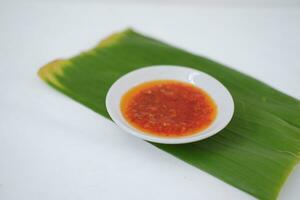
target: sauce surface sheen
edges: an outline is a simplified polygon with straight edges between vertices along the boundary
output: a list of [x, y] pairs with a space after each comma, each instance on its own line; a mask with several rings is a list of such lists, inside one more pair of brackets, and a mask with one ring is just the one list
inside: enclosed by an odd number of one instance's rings
[[191, 84], [173, 80], [158, 80], [156, 81], [146, 82], [134, 87], [124, 94], [121, 100], [120, 106], [123, 117], [125, 118], [127, 122], [137, 129], [149, 134], [161, 137], [183, 137], [192, 135], [201, 131], [209, 127], [216, 117], [217, 107], [212, 98], [203, 90]]

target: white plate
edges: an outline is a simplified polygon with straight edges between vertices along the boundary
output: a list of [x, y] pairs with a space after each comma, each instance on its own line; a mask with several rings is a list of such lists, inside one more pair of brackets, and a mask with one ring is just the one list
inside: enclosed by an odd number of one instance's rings
[[[109, 90], [106, 97], [106, 106], [109, 114], [115, 123], [127, 132], [142, 139], [157, 143], [174, 144], [194, 142], [207, 138], [217, 133], [225, 127], [230, 121], [234, 112], [234, 103], [231, 95], [227, 89], [217, 80], [208, 74], [202, 72], [191, 68], [176, 66], [167, 66], [152, 66], [132, 71], [123, 76], [114, 83]], [[218, 110], [216, 118], [212, 124], [207, 128], [197, 133], [190, 136], [178, 138], [164, 138], [142, 132], [129, 124], [123, 116], [120, 109], [120, 102], [123, 95], [131, 88], [145, 82], [155, 80], [175, 80], [190, 83], [206, 91], [215, 101]]]

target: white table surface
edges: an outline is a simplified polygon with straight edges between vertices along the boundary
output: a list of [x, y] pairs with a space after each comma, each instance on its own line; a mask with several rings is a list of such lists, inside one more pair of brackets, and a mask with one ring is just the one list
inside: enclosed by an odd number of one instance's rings
[[[40, 66], [56, 58], [72, 56], [95, 45], [100, 39], [115, 31], [121, 30], [129, 26], [137, 30], [196, 53], [207, 56], [253, 76], [295, 97], [300, 99], [300, 9], [296, 7], [258, 7], [229, 7], [168, 5], [156, 6], [149, 4], [107, 5], [94, 2], [84, 3], [60, 2], [26, 3], [17, 2], [0, 2], [0, 200], [58, 200], [141, 199], [145, 200], [162, 199], [217, 200], [221, 199], [240, 200], [250, 200], [255, 198], [179, 160], [143, 141], [126, 134], [112, 123], [94, 112], [54, 90], [37, 78], [36, 73]], [[300, 200], [300, 169], [299, 164], [286, 183], [278, 199], [284, 200]]]

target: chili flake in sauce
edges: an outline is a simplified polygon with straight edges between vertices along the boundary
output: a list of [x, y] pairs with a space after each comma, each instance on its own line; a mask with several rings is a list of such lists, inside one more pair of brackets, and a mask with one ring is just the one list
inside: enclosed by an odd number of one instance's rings
[[191, 84], [172, 80], [159, 80], [143, 83], [131, 89], [122, 97], [120, 106], [123, 116], [131, 125], [140, 130], [149, 134], [162, 137], [182, 137], [192, 135], [207, 128], [215, 119], [217, 111], [216, 105], [212, 98], [203, 90]]

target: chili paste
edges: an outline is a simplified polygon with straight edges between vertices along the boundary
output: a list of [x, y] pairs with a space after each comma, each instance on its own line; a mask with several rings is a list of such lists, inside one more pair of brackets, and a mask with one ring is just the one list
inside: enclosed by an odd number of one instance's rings
[[156, 81], [146, 82], [132, 88], [122, 97], [120, 106], [123, 117], [134, 127], [146, 133], [162, 137], [180, 137], [189, 136], [199, 132], [209, 127], [216, 117], [217, 109], [216, 105], [212, 98], [203, 90], [191, 84], [173, 80], [158, 80]]

